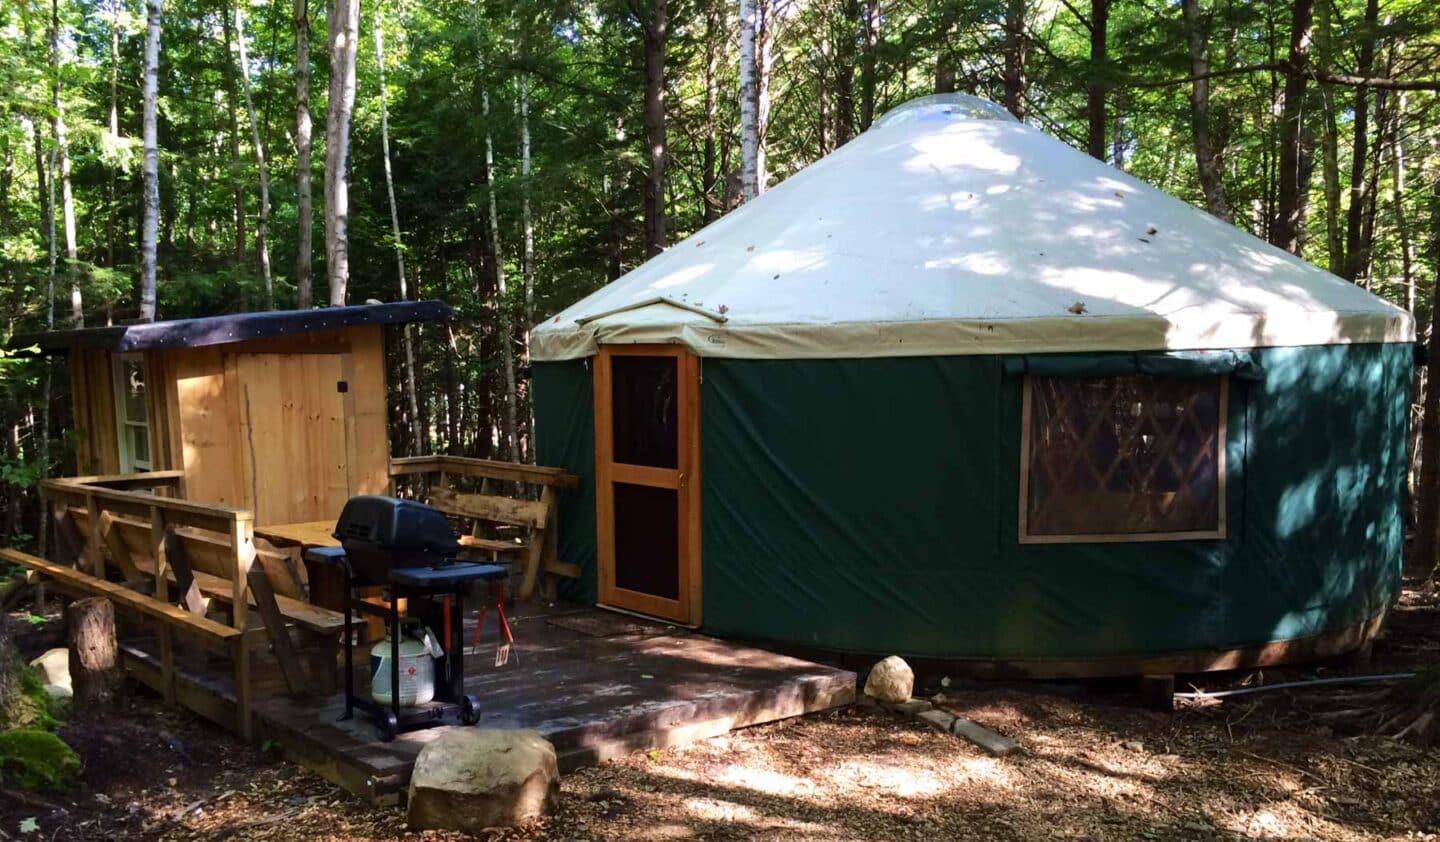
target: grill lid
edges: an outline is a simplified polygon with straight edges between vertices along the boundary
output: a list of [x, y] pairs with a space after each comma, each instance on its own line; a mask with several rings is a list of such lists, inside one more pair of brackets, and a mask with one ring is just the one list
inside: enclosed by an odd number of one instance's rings
[[333, 535], [348, 548], [356, 542], [364, 542], [383, 552], [418, 551], [452, 558], [461, 548], [448, 522], [440, 511], [415, 501], [375, 495], [363, 495], [350, 498], [342, 510]]

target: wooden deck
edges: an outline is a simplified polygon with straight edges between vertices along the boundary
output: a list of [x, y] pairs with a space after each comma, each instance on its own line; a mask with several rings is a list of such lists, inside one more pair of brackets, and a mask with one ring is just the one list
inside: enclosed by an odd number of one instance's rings
[[[521, 606], [510, 620], [517, 640], [508, 665], [494, 667], [495, 629], [491, 612], [480, 648], [466, 658], [466, 690], [482, 699], [480, 728], [535, 728], [556, 746], [562, 772], [597, 763], [635, 750], [675, 745], [752, 725], [850, 704], [855, 698], [855, 674], [680, 629], [594, 609], [562, 604], [551, 608]], [[379, 803], [395, 801], [407, 784], [416, 754], [442, 730], [437, 728], [403, 734], [390, 744], [379, 741], [369, 720], [357, 712], [355, 720], [340, 722], [344, 701], [340, 694], [318, 699], [291, 699], [272, 657], [258, 654], [255, 660], [255, 735], [282, 748], [288, 757], [353, 792]], [[190, 709], [231, 729], [235, 718], [234, 682], [229, 665], [198, 652], [177, 655], [177, 701]], [[136, 678], [154, 687], [162, 686], [156, 641], [141, 637], [121, 643], [128, 668]], [[369, 661], [357, 650], [357, 664]]]

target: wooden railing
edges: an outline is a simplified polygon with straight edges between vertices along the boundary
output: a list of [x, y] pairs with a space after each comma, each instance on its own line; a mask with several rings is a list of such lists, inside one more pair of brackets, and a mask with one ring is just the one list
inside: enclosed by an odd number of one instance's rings
[[[168, 495], [179, 491], [182, 475], [179, 471], [161, 471], [137, 474], [41, 480], [40, 491], [54, 518], [58, 548], [68, 552], [76, 565], [101, 583], [108, 581], [107, 554], [126, 582], [148, 587], [152, 581], [154, 600], [167, 604], [176, 602], [192, 615], [203, 616], [206, 608], [177, 528], [192, 528], [219, 536], [224, 576], [230, 583], [230, 625], [241, 632], [233, 647], [239, 731], [248, 739], [252, 736], [252, 703], [250, 627], [249, 617], [256, 552], [252, 512], [214, 504], [194, 502]], [[175, 701], [173, 624], [159, 623], [159, 636], [162, 691], [168, 701]], [[121, 518], [149, 523], [149, 543], [144, 549], [149, 569], [143, 572], [116, 525]], [[171, 594], [172, 580], [177, 590]]]
[[[556, 550], [556, 506], [558, 490], [578, 488], [579, 478], [558, 468], [464, 457], [437, 455], [391, 459], [392, 491], [413, 497], [475, 525], [471, 535], [461, 543], [483, 551], [519, 553], [523, 558], [523, 578], [517, 596], [523, 600], [532, 597], [541, 572], [574, 578], [580, 574], [576, 565], [559, 562]], [[504, 542], [485, 538], [480, 532], [486, 524], [522, 529], [524, 535], [520, 541]]]

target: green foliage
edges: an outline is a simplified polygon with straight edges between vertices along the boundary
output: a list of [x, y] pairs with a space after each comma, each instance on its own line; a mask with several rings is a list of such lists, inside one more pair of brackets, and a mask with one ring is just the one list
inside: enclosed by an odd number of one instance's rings
[[64, 741], [49, 731], [33, 728], [20, 728], [0, 732], [0, 781], [27, 790], [41, 790], [64, 791], [75, 783], [82, 769], [81, 759]]

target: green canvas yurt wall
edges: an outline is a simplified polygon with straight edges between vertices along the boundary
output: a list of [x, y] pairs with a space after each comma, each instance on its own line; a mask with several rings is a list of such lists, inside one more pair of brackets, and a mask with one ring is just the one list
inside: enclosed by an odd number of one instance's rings
[[[1398, 591], [1402, 536], [1401, 515], [1412, 349], [1406, 342], [1256, 349], [1257, 378], [1231, 377], [1226, 447], [1228, 533], [1224, 540], [1022, 545], [1018, 540], [1021, 378], [1011, 356], [970, 356], [829, 360], [704, 360], [702, 396], [703, 524], [703, 629], [717, 634], [855, 651], [971, 659], [1103, 659], [1252, 646], [1347, 629], [1382, 613]], [[593, 473], [592, 394], [585, 360], [536, 364], [534, 374], [539, 459], [587, 478]], [[561, 556], [586, 571], [570, 596], [594, 600], [594, 499], [578, 493], [561, 506]], [[1066, 357], [1081, 372], [1105, 355]]]

